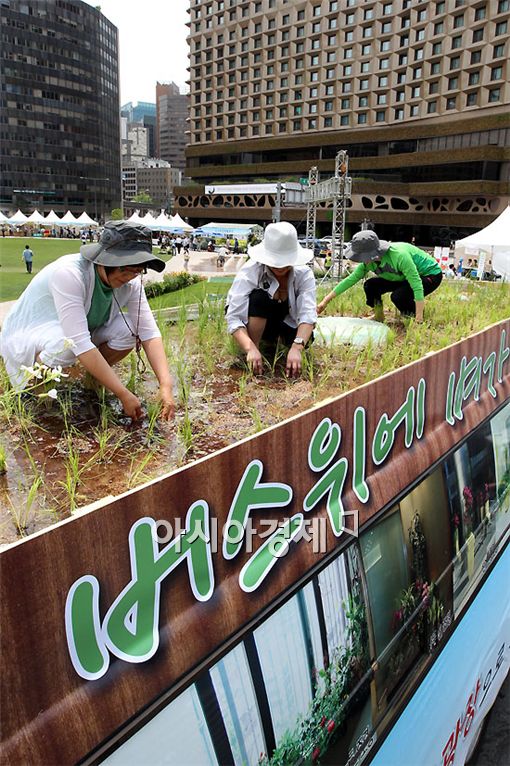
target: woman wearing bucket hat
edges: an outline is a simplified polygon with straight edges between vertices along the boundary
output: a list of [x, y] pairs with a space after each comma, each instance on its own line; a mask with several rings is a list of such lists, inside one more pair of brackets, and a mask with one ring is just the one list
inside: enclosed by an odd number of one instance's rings
[[123, 385], [111, 366], [130, 353], [133, 348], [143, 348], [159, 383], [163, 418], [170, 419], [174, 413], [172, 382], [160, 333], [148, 304], [140, 275], [149, 268], [161, 272], [166, 263], [152, 254], [152, 235], [150, 229], [123, 221], [107, 222], [97, 243], [81, 245], [80, 252], [61, 257], [41, 270], [23, 293], [5, 319], [0, 337], [0, 353], [13, 386], [21, 388], [27, 383], [22, 367], [31, 367], [36, 360], [51, 367], [69, 367], [78, 360], [93, 377], [118, 397], [126, 414], [134, 420], [143, 416], [140, 400]]
[[266, 341], [275, 346], [279, 339], [289, 347], [286, 363], [286, 374], [292, 377], [301, 372], [301, 353], [311, 336], [317, 318], [315, 281], [312, 271], [306, 264], [313, 259], [313, 253], [301, 247], [298, 242], [296, 229], [289, 222], [272, 223], [266, 227], [263, 242], [248, 248], [249, 261], [239, 271], [227, 296], [227, 328], [246, 355], [247, 362], [255, 374], [262, 374], [263, 364], [260, 348], [261, 341]]
[[401, 242], [391, 243], [379, 239], [374, 231], [364, 230], [355, 234], [345, 255], [359, 265], [349, 276], [341, 281], [321, 302], [318, 307], [318, 313], [322, 312], [329, 302], [362, 279], [373, 274], [377, 275], [365, 281], [364, 286], [367, 304], [374, 309], [374, 318], [380, 321], [384, 321], [382, 298], [383, 293], [390, 292], [392, 301], [402, 314], [415, 317], [417, 322], [423, 322], [424, 296], [439, 288], [442, 278], [441, 269], [436, 260], [414, 245]]

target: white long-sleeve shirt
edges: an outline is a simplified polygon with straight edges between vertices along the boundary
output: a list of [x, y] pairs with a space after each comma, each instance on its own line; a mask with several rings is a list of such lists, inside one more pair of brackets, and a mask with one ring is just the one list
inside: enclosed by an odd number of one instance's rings
[[[269, 267], [254, 261], [248, 261], [241, 269], [236, 276], [227, 297], [227, 326], [230, 334], [243, 327], [247, 327], [248, 319], [249, 296], [254, 289], [265, 289], [272, 299], [279, 286], [278, 280], [272, 272]], [[289, 312], [284, 321], [291, 327], [295, 328], [304, 323], [315, 325], [317, 320], [315, 279], [312, 271], [309, 266], [293, 266], [288, 279], [288, 290]]]
[[[40, 350], [39, 346], [46, 327], [50, 336], [52, 332], [57, 321], [65, 338], [72, 342], [73, 353], [77, 356], [94, 348], [87, 322], [87, 314], [90, 308], [94, 289], [95, 277], [94, 264], [77, 253], [61, 257], [41, 270], [22, 294], [5, 319], [0, 336], [0, 354], [4, 360], [12, 384], [19, 385], [21, 365], [32, 366]], [[148, 303], [144, 290], [140, 291], [139, 279], [115, 289], [114, 293], [120, 307], [127, 309], [126, 319], [142, 341], [161, 336]], [[107, 325], [119, 312], [119, 306], [113, 301]], [[139, 301], [140, 305], [140, 315], [138, 320]]]

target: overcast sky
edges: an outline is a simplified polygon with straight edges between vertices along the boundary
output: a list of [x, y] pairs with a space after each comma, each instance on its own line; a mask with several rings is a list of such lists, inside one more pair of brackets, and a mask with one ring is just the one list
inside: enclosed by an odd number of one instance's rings
[[187, 36], [190, 27], [184, 26], [189, 18], [187, 11], [189, 0], [84, 0], [91, 6], [100, 7], [101, 11], [119, 30], [121, 105], [130, 101], [142, 101], [155, 102], [155, 89], [156, 81], [162, 82], [175, 81], [183, 93], [187, 91], [186, 81], [188, 77]]

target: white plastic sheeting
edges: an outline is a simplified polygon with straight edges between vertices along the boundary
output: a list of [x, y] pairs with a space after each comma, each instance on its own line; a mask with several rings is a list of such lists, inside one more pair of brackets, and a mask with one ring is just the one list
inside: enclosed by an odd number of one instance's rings
[[327, 316], [318, 318], [315, 330], [315, 343], [326, 345], [341, 345], [345, 344], [363, 347], [371, 343], [375, 345], [382, 345], [386, 343], [389, 330], [387, 325], [372, 320], [352, 317]]

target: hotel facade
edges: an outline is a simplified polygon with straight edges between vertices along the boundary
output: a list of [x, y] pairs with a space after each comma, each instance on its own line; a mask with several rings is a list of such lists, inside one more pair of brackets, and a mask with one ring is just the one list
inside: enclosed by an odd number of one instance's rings
[[[438, 0], [430, 3], [417, 0], [259, 0], [213, 0], [192, 2], [190, 6], [190, 115], [186, 173], [196, 185], [181, 189], [175, 200], [180, 213], [194, 222], [225, 219], [270, 222], [276, 199], [270, 194], [221, 192], [221, 185], [303, 180], [314, 165], [323, 179], [333, 176], [338, 150], [348, 151], [353, 198], [348, 201], [347, 220], [355, 231], [364, 219], [372, 220], [380, 234], [395, 239], [415, 236], [418, 240], [439, 245], [487, 224], [503, 210], [509, 200], [510, 132], [509, 32], [510, 0]], [[300, 206], [283, 208], [282, 217], [301, 225], [307, 212]], [[332, 216], [327, 201], [318, 210], [318, 227], [325, 234]]]

